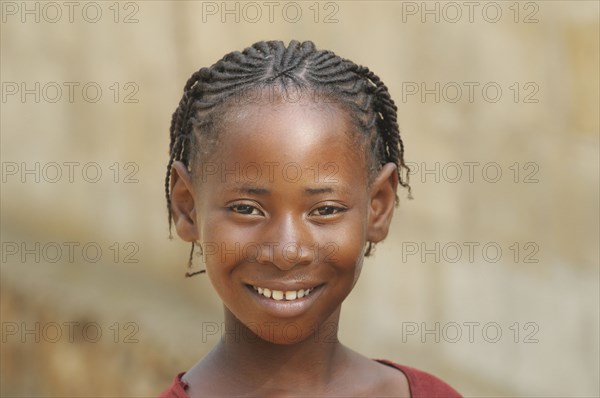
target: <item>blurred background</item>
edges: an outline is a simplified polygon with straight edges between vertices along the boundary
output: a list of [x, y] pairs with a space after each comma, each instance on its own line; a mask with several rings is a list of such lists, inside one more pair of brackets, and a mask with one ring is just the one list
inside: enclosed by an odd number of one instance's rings
[[355, 1], [299, 2], [102, 1], [84, 2], [1, 1], [1, 168], [1, 395], [25, 397], [157, 396], [179, 372], [189, 369], [220, 338], [221, 304], [205, 276], [184, 279], [189, 247], [177, 238], [169, 241], [163, 179], [168, 158], [168, 127], [188, 76], [201, 67], [211, 65], [228, 52], [244, 48], [261, 39], [310, 40], [376, 72], [387, 85], [397, 104], [415, 200], [409, 201], [403, 191], [390, 236], [366, 262], [360, 281], [343, 306], [340, 339], [366, 356], [389, 359], [436, 374], [466, 396], [597, 397], [599, 393], [599, 3], [594, 1], [428, 2]]

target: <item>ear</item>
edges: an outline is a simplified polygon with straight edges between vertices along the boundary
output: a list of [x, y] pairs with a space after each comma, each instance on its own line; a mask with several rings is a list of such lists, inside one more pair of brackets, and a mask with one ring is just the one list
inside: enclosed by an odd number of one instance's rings
[[387, 237], [395, 206], [398, 182], [397, 167], [394, 163], [387, 163], [380, 171], [372, 184], [370, 192], [369, 210], [370, 212], [368, 221], [367, 240], [374, 243], [380, 242]]
[[186, 166], [180, 161], [175, 161], [172, 166], [170, 179], [171, 199], [171, 211], [176, 230], [181, 239], [188, 242], [196, 242], [199, 238], [198, 229], [196, 221], [195, 199], [191, 176], [188, 171]]

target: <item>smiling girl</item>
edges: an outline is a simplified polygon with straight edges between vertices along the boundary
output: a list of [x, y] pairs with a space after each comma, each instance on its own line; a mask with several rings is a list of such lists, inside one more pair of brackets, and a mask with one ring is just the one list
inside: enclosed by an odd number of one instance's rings
[[394, 103], [382, 81], [366, 67], [359, 66], [328, 51], [317, 50], [312, 42], [259, 42], [241, 52], [232, 52], [209, 68], [202, 68], [187, 81], [182, 99], [172, 118], [170, 152], [166, 184], [170, 226], [173, 221], [179, 237], [202, 250], [205, 270], [185, 274], [206, 273], [224, 305], [224, 329], [237, 331], [225, 334], [216, 346], [189, 371], [179, 374], [161, 397], [239, 396], [343, 396], [460, 397], [456, 391], [433, 375], [394, 362], [367, 358], [342, 345], [336, 335], [342, 304], [357, 282], [365, 256], [369, 256], [374, 245], [386, 238], [397, 201], [397, 185], [410, 189]]

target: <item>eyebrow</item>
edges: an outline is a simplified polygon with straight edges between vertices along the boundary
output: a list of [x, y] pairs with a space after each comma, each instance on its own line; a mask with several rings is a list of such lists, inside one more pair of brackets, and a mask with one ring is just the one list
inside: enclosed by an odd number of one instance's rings
[[[262, 196], [271, 194], [270, 190], [266, 188], [253, 186], [242, 185], [228, 188], [226, 190], [241, 194], [258, 195]], [[304, 191], [305, 195], [309, 195], [312, 196], [327, 193], [333, 193], [336, 191], [330, 187], [308, 187]], [[350, 192], [346, 189], [340, 189], [341, 192], [345, 193]]]
[[232, 188], [226, 189], [240, 194], [261, 195], [265, 195], [270, 194], [270, 190], [260, 187], [249, 186], [243, 185], [245, 186], [230, 187]]
[[335, 191], [330, 187], [321, 187], [319, 188], [305, 188], [305, 193], [309, 195], [316, 195], [324, 193], [332, 193]]

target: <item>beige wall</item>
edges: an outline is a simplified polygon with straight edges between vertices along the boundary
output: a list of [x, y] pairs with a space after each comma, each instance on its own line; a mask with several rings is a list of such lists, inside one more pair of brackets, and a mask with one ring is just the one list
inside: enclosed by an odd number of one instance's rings
[[[278, 1], [271, 24], [263, 1], [261, 19], [244, 3], [229, 2], [227, 8], [239, 7], [239, 14], [223, 15], [222, 2], [120, 2], [118, 16], [113, 2], [76, 2], [69, 22], [69, 9], [61, 2], [2, 2], [1, 49], [2, 250], [1, 279], [1, 392], [3, 396], [152, 396], [165, 387], [176, 372], [187, 369], [210, 348], [215, 336], [202, 336], [208, 322], [220, 323], [220, 303], [205, 277], [183, 280], [188, 247], [177, 239], [168, 241], [163, 186], [170, 117], [179, 100], [183, 83], [193, 71], [260, 39], [306, 39], [371, 68], [386, 82], [399, 107], [399, 122], [405, 139], [407, 160], [420, 167], [412, 177], [415, 201], [402, 200], [389, 238], [368, 261], [358, 286], [344, 305], [341, 336], [347, 344], [368, 356], [388, 358], [438, 374], [467, 396], [599, 396], [598, 198], [599, 4], [593, 1], [475, 2], [471, 22], [465, 3], [340, 1], [317, 4], [320, 12], [315, 23], [314, 2], [297, 2], [302, 14], [296, 23], [293, 4]], [[411, 94], [411, 88], [434, 89], [439, 81], [439, 96]], [[32, 92], [21, 98], [22, 88], [34, 89], [39, 81], [39, 103]], [[439, 8], [439, 23], [423, 10]], [[76, 162], [71, 183], [66, 162]], [[97, 168], [103, 173], [96, 184], [84, 180], [94, 178]], [[137, 103], [124, 103], [124, 97], [132, 92]], [[74, 84], [72, 103], [65, 81]], [[91, 103], [98, 85], [103, 97]], [[54, 183], [57, 162], [63, 174]], [[55, 102], [56, 87], [62, 87], [62, 97]], [[38, 164], [39, 172], [20, 174]], [[457, 86], [463, 97], [453, 103]], [[469, 85], [474, 85], [473, 100], [469, 101]], [[497, 86], [503, 93], [493, 103]], [[455, 23], [457, 4], [462, 15]], [[123, 23], [126, 15], [138, 22]], [[334, 21], [323, 23], [330, 12]], [[503, 175], [492, 183], [498, 169]], [[137, 181], [124, 183], [128, 175]]]

